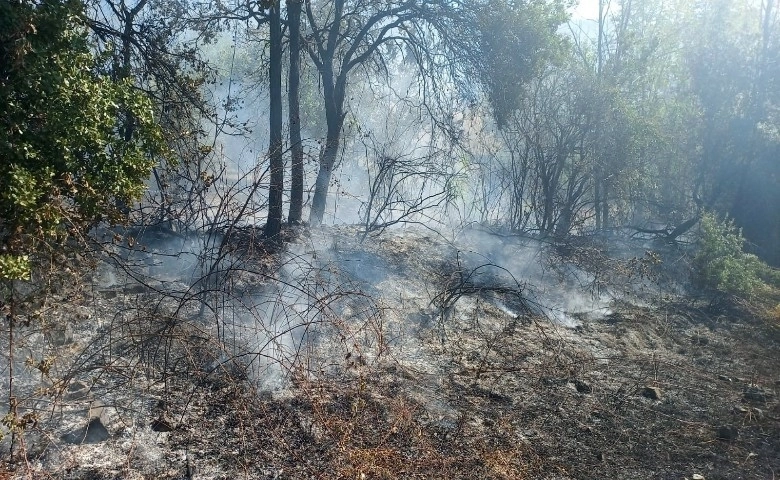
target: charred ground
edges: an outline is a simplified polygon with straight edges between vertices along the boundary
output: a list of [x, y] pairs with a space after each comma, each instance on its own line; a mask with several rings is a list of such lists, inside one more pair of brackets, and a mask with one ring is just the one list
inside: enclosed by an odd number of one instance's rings
[[[47, 404], [29, 402], [30, 411], [38, 410], [39, 423], [28, 429], [26, 444], [2, 475], [41, 478], [651, 478], [772, 478], [780, 468], [779, 326], [748, 303], [698, 294], [689, 287], [689, 254], [684, 246], [611, 239], [582, 238], [560, 245], [470, 231], [450, 238], [421, 231], [387, 232], [383, 237], [359, 242], [351, 229], [331, 229], [300, 233], [283, 254], [258, 253], [232, 270], [234, 299], [258, 298], [270, 290], [296, 317], [260, 348], [242, 336], [236, 325], [227, 336], [178, 296], [147, 289], [108, 295], [105, 288], [82, 300], [93, 307], [93, 318], [69, 318], [78, 339], [59, 348], [58, 366], [39, 383], [49, 387]], [[110, 438], [90, 444], [64, 441], [66, 433], [92, 417], [96, 401]], [[281, 309], [264, 308], [251, 322], [262, 322]], [[302, 314], [301, 297], [312, 301], [316, 315]], [[277, 283], [295, 285], [296, 296], [286, 295]], [[307, 333], [280, 339], [304, 323]], [[71, 395], [82, 384], [89, 400]]]

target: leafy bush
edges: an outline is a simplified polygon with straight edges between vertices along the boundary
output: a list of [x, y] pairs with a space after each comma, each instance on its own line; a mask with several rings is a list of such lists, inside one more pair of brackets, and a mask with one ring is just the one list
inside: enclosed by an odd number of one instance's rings
[[701, 223], [701, 236], [699, 242], [699, 249], [694, 262], [699, 283], [704, 287], [726, 293], [748, 298], [753, 296], [766, 286], [764, 279], [773, 274], [769, 268], [755, 255], [744, 252], [743, 247], [745, 241], [740, 230], [734, 224], [732, 220], [719, 221], [715, 216], [708, 214], [703, 216]]
[[22, 0], [17, 2], [0, 2], [0, 252], [0, 280], [27, 279], [34, 262], [33, 256], [47, 246], [52, 250], [69, 239], [79, 241], [90, 226], [104, 218], [120, 218], [116, 205], [127, 204], [141, 195], [156, 158], [165, 152], [162, 136], [154, 118], [151, 100], [128, 82], [115, 81], [99, 72], [99, 59], [92, 53], [84, 25], [83, 4], [75, 0], [42, 1]]

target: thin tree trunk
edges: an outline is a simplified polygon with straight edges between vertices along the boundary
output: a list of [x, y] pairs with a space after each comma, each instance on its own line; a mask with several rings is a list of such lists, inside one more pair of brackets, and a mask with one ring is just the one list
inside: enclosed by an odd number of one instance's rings
[[269, 150], [270, 166], [269, 209], [267, 224], [264, 232], [265, 238], [275, 238], [280, 234], [283, 214], [282, 210], [284, 179], [284, 162], [282, 152], [282, 99], [281, 84], [282, 42], [280, 11], [280, 6], [277, 2], [270, 8], [269, 23], [270, 33], [269, 37], [270, 48], [269, 82], [270, 104], [270, 113], [269, 118], [270, 140]]
[[301, 137], [299, 90], [300, 80], [300, 22], [302, 6], [301, 0], [287, 0], [287, 11], [290, 33], [290, 62], [288, 84], [289, 88], [288, 97], [289, 135], [292, 161], [291, 166], [291, 176], [290, 207], [288, 219], [289, 223], [300, 223], [302, 218], [304, 183], [303, 152]]
[[601, 231], [603, 226], [602, 217], [601, 192], [600, 169], [596, 169], [594, 173], [594, 200], [595, 214], [596, 230]]
[[[595, 141], [597, 142], [593, 159], [595, 163], [594, 174], [594, 202], [596, 227], [597, 231], [601, 231], [605, 226], [604, 222], [603, 189], [602, 179], [603, 175], [601, 152], [598, 143], [602, 141], [601, 134], [604, 122], [603, 104], [600, 104], [598, 111], [598, 117], [596, 121], [596, 128]], [[598, 5], [598, 13], [599, 17], [598, 22], [597, 57], [597, 80], [599, 91], [602, 92], [602, 77], [604, 54], [604, 27], [605, 21], [604, 0], [599, 0]], [[599, 101], [603, 103], [603, 98]]]

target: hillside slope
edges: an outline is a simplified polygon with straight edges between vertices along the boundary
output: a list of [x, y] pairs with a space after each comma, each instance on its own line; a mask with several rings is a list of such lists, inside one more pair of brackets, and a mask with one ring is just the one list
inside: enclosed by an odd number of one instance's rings
[[[103, 284], [82, 301], [95, 311], [92, 320], [71, 318], [77, 339], [60, 344], [58, 378], [41, 381], [54, 392], [44, 411], [53, 412], [29, 432], [25, 447], [29, 463], [6, 466], [9, 477], [62, 478], [425, 478], [578, 479], [601, 478], [771, 478], [780, 468], [780, 337], [777, 330], [735, 303], [715, 304], [687, 294], [686, 251], [670, 246], [612, 240], [610, 249], [596, 239], [577, 239], [563, 246], [469, 230], [448, 238], [426, 231], [393, 231], [361, 243], [349, 228], [300, 232], [284, 253], [270, 256], [247, 240], [231, 252], [236, 259], [220, 282], [222, 295], [214, 316], [194, 302], [192, 274], [143, 283], [125, 279], [108, 288]], [[106, 434], [84, 439], [97, 417]], [[154, 261], [138, 262], [152, 277]]]

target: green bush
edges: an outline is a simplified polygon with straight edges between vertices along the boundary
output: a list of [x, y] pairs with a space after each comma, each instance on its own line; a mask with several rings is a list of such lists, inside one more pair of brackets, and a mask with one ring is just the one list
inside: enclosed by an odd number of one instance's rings
[[166, 152], [161, 132], [154, 118], [151, 99], [127, 81], [116, 81], [102, 74], [99, 67], [100, 59], [93, 54], [85, 26], [84, 5], [76, 0], [21, 0], [12, 2], [0, 1], [0, 280], [29, 279], [35, 256], [44, 250], [57, 251], [68, 240], [79, 242], [91, 226], [104, 219], [120, 219], [122, 211], [116, 205], [127, 205], [141, 195], [155, 161]]
[[745, 242], [740, 230], [734, 224], [732, 220], [719, 221], [715, 216], [708, 214], [703, 216], [701, 223], [701, 236], [699, 240], [699, 248], [694, 262], [699, 283], [705, 288], [712, 289], [725, 293], [748, 298], [753, 296], [766, 286], [764, 279], [771, 274], [771, 270], [756, 256], [745, 252], [743, 248]]

